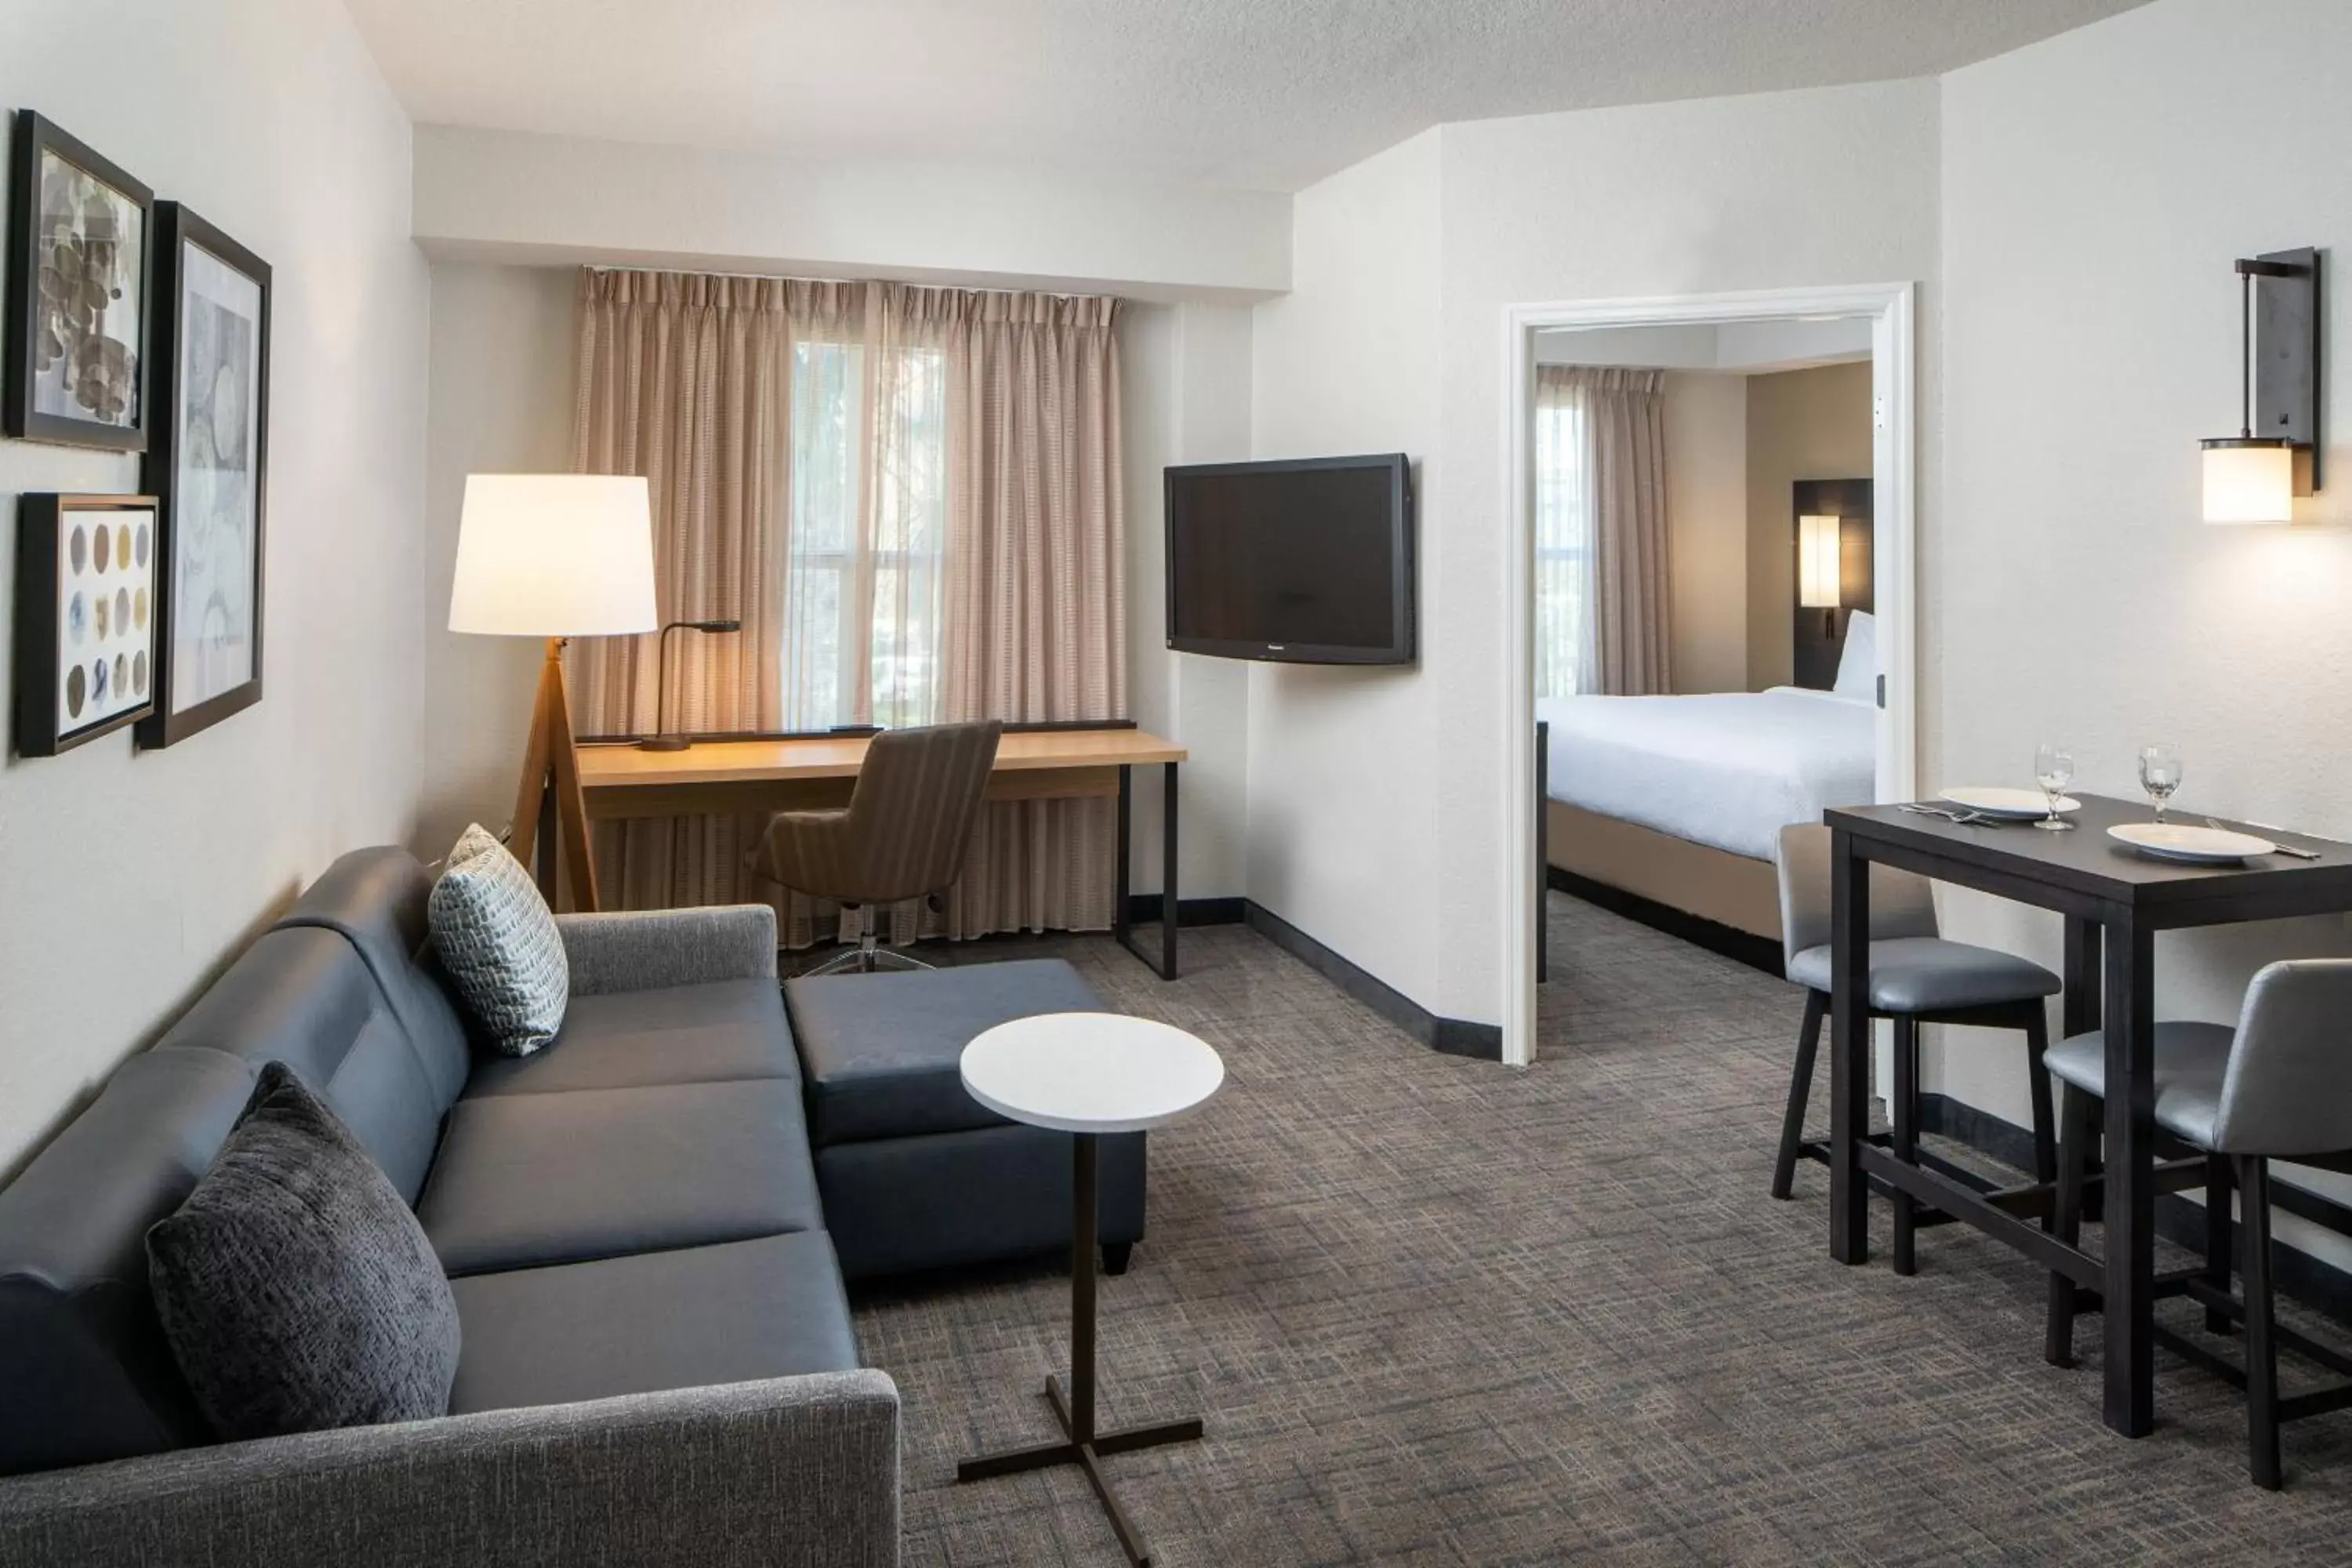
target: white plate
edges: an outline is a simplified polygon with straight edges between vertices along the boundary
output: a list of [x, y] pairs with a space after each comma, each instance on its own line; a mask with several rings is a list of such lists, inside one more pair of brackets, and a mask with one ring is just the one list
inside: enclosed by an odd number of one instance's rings
[[2157, 858], [2200, 864], [2226, 864], [2276, 852], [2273, 842], [2250, 835], [2189, 825], [2147, 823], [2119, 824], [2107, 828], [2109, 836]]
[[[2041, 790], [1985, 786], [1961, 786], [1939, 791], [1940, 800], [1989, 816], [2006, 818], [2040, 818], [2049, 815], [2050, 805]], [[2079, 810], [2081, 803], [2073, 797], [2060, 796], [2056, 807], [2061, 815]]]

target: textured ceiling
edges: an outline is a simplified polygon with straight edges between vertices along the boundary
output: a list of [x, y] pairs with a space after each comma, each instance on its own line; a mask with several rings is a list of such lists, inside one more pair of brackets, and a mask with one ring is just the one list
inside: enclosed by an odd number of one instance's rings
[[1157, 179], [1293, 190], [1439, 121], [1917, 76], [1948, 69], [2126, 9], [2144, 0], [345, 0], [411, 113], [421, 121], [807, 154], [977, 158]]

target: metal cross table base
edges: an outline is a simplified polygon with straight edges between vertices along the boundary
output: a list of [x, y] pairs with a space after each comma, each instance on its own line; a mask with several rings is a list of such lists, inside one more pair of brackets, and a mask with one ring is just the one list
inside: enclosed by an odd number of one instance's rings
[[959, 1484], [1066, 1464], [1082, 1467], [1131, 1563], [1145, 1568], [1151, 1561], [1148, 1547], [1120, 1505], [1099, 1462], [1109, 1456], [1202, 1437], [1203, 1425], [1198, 1417], [1101, 1434], [1095, 1424], [1097, 1249], [1097, 1136], [1081, 1133], [1074, 1136], [1075, 1206], [1072, 1257], [1073, 1327], [1070, 1390], [1066, 1397], [1057, 1377], [1048, 1377], [1044, 1392], [1064, 1433], [1063, 1440], [963, 1460], [957, 1468]]

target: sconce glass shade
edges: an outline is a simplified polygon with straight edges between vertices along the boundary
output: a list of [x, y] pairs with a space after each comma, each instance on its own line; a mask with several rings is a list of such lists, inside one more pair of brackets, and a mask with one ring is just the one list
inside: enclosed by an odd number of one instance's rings
[[2289, 442], [2234, 437], [2203, 442], [2203, 520], [2210, 523], [2286, 523], [2292, 521], [2295, 480], [2294, 449]]
[[1799, 601], [1801, 607], [1835, 609], [1841, 603], [1841, 518], [1835, 516], [1804, 515], [1799, 519]]

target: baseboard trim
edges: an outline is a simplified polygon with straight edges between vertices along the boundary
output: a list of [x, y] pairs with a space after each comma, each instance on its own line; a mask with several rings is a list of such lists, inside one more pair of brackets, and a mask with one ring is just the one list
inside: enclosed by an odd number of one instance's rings
[[1783, 954], [1778, 942], [1553, 866], [1546, 866], [1549, 887], [1777, 977], [1783, 974]]
[[1430, 1048], [1444, 1054], [1496, 1061], [1502, 1060], [1501, 1026], [1438, 1016], [1288, 921], [1252, 900], [1244, 900], [1247, 925], [1320, 973], [1350, 995], [1396, 1024]]
[[[1246, 920], [1246, 900], [1240, 897], [1179, 898], [1179, 928], [1242, 923]], [[1131, 894], [1128, 901], [1128, 916], [1130, 925], [1153, 924], [1160, 922], [1165, 897], [1160, 893]]]
[[[1922, 1131], [1951, 1139], [2015, 1169], [2032, 1171], [2034, 1163], [2032, 1131], [1942, 1093], [1926, 1092], [1919, 1097]], [[2337, 1321], [2352, 1326], [2352, 1273], [2274, 1239], [2273, 1262], [2278, 1287], [2284, 1294]], [[2179, 1194], [2159, 1194], [2156, 1204], [2157, 1229], [2163, 1237], [2201, 1255], [2205, 1239], [2205, 1212], [2202, 1204]], [[2301, 1206], [2293, 1195], [2283, 1195], [2273, 1207], [2292, 1213]]]

